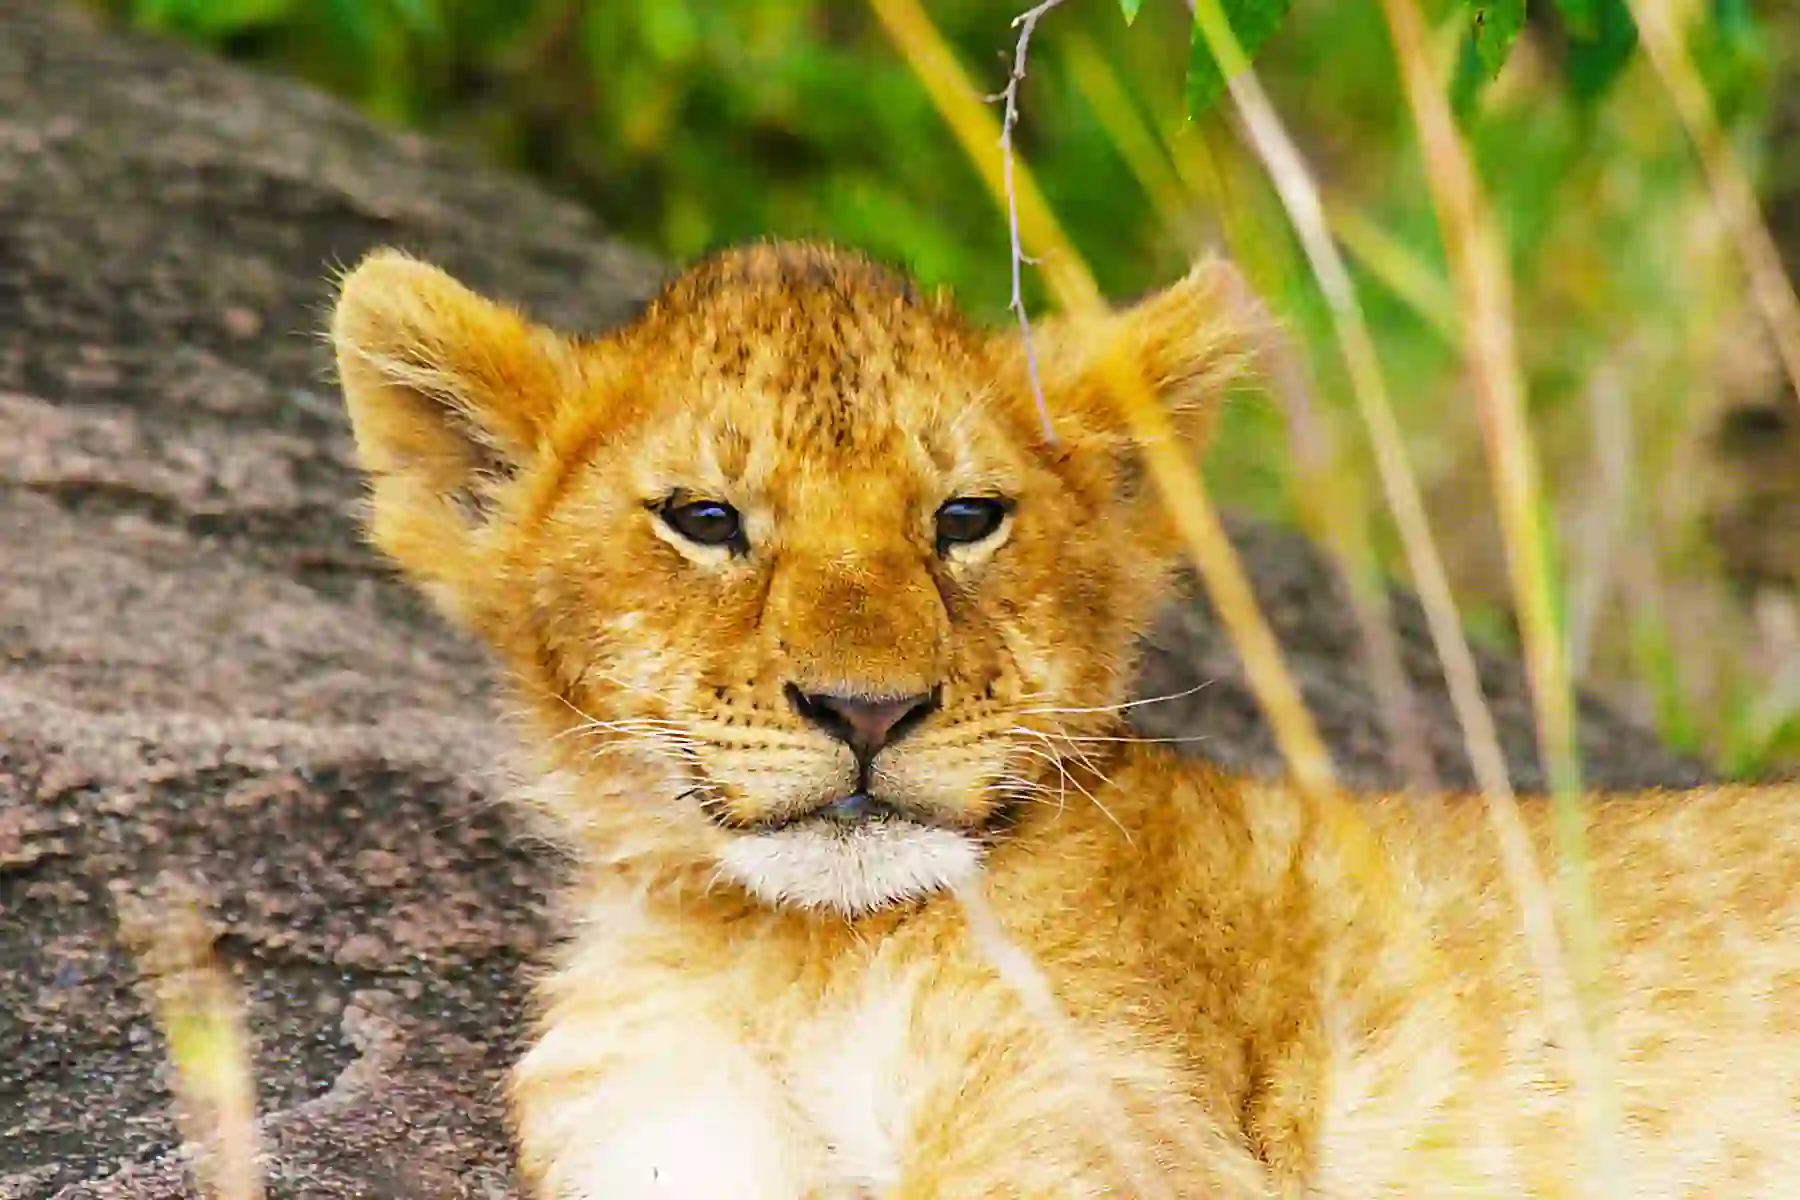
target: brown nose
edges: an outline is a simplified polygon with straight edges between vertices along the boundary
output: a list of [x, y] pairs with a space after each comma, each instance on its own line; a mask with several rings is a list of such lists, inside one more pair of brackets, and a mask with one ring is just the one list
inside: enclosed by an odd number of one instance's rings
[[790, 684], [787, 691], [794, 708], [801, 716], [833, 737], [848, 744], [860, 758], [867, 759], [911, 730], [938, 706], [935, 693], [896, 698], [874, 698], [802, 691]]

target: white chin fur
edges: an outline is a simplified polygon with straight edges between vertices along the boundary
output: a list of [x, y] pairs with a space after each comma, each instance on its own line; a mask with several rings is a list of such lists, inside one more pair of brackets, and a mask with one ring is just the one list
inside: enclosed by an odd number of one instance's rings
[[824, 823], [767, 833], [742, 835], [732, 838], [719, 857], [723, 873], [769, 904], [831, 910], [854, 916], [892, 904], [917, 899], [935, 891], [955, 889], [971, 880], [980, 868], [981, 850], [971, 838], [952, 831], [897, 821], [875, 823], [845, 830]]

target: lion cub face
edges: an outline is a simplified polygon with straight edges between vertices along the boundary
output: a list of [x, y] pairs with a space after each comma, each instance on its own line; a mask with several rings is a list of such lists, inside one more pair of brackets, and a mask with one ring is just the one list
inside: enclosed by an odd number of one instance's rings
[[1171, 545], [1098, 374], [1102, 354], [1127, 355], [1193, 435], [1239, 357], [1225, 272], [1207, 268], [1133, 310], [1086, 326], [1042, 326], [1036, 351], [1055, 440], [1047, 436], [1016, 339], [980, 333], [894, 276], [848, 254], [811, 246], [770, 246], [727, 253], [675, 281], [633, 325], [590, 342], [571, 342], [469, 292], [438, 271], [389, 252], [370, 257], [346, 279], [332, 329], [360, 453], [373, 485], [371, 536], [452, 615], [485, 637], [502, 658], [557, 787], [549, 804], [575, 836], [606, 855], [644, 847], [670, 865], [705, 865], [766, 900], [857, 913], [956, 884], [978, 869], [984, 846], [1077, 779], [1129, 683], [1132, 642], [1153, 604]]

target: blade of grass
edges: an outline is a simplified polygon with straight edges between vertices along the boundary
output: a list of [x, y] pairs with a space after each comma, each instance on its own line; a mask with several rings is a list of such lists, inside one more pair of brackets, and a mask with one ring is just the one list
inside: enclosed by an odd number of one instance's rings
[[1453, 316], [1454, 300], [1449, 285], [1403, 242], [1348, 202], [1324, 202], [1326, 223], [1338, 242], [1382, 284], [1407, 305], [1422, 322], [1447, 343], [1455, 346], [1460, 338]]
[[1635, 438], [1625, 383], [1617, 366], [1603, 363], [1583, 388], [1590, 421], [1593, 488], [1579, 524], [1579, 539], [1574, 557], [1584, 569], [1572, 579], [1570, 610], [1570, 656], [1578, 672], [1591, 653], [1597, 628], [1621, 569], [1618, 562], [1632, 514], [1634, 490]]
[[1149, 128], [1111, 65], [1086, 34], [1074, 34], [1065, 39], [1063, 48], [1076, 87], [1150, 201], [1163, 228], [1173, 230], [1180, 228], [1187, 204], [1184, 190], [1157, 135]]
[[1287, 412], [1296, 501], [1306, 528], [1321, 544], [1344, 586], [1395, 766], [1420, 796], [1438, 792], [1443, 787], [1428, 745], [1416, 695], [1404, 668], [1391, 605], [1370, 535], [1369, 510], [1359, 478], [1344, 457], [1327, 422], [1306, 402], [1302, 366], [1286, 348], [1278, 353], [1272, 380]]
[[151, 1012], [164, 1036], [172, 1069], [172, 1084], [192, 1170], [201, 1191], [219, 1200], [260, 1200], [264, 1193], [259, 1163], [254, 1090], [242, 998], [233, 980], [213, 955], [213, 933], [191, 888], [168, 877], [160, 881], [153, 897], [120, 896], [119, 915], [125, 940], [136, 948]]
[[1511, 303], [1511, 276], [1499, 233], [1487, 210], [1473, 163], [1451, 113], [1448, 84], [1430, 62], [1428, 26], [1415, 0], [1381, 0], [1425, 163], [1425, 173], [1447, 254], [1462, 330], [1462, 341], [1480, 406], [1481, 424], [1530, 682], [1541, 753], [1550, 782], [1565, 901], [1570, 917], [1566, 931], [1574, 973], [1575, 1024], [1582, 1041], [1570, 1049], [1584, 1099], [1580, 1109], [1598, 1180], [1618, 1178], [1616, 1094], [1585, 1008], [1598, 970], [1597, 934], [1588, 887], [1573, 698], [1554, 592], [1555, 572], [1542, 520], [1546, 511], [1525, 411], [1525, 386], [1516, 351]]
[[[1202, 480], [1184, 456], [1167, 416], [1135, 369], [1109, 356], [1103, 367], [1111, 392], [1129, 421], [1212, 600], [1241, 655], [1250, 684], [1267, 716], [1279, 747], [1299, 786], [1317, 792], [1329, 786], [1333, 775], [1328, 753], [1261, 611]], [[1005, 212], [1016, 213], [1024, 242], [1036, 251], [1044, 278], [1058, 306], [1075, 317], [1101, 315], [1107, 309], [1095, 282], [1046, 203], [1030, 172], [1000, 153], [1001, 127], [917, 0], [870, 0], [870, 5]]]

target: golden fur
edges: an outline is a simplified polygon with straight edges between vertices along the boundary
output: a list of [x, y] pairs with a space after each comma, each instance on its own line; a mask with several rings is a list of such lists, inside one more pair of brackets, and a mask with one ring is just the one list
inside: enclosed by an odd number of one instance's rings
[[[1130, 310], [1095, 323], [1043, 325], [1036, 338], [1055, 441], [1045, 436], [1016, 338], [979, 332], [879, 267], [826, 247], [775, 245], [725, 253], [681, 277], [630, 327], [587, 341], [558, 337], [398, 253], [376, 253], [345, 279], [333, 326], [345, 393], [372, 488], [371, 535], [448, 613], [493, 646], [524, 716], [536, 807], [553, 820], [578, 863], [572, 936], [538, 993], [537, 1038], [513, 1075], [511, 1101], [523, 1172], [541, 1197], [1497, 1195], [1767, 1195], [1800, 1192], [1800, 832], [1783, 791], [1728, 788], [1616, 798], [1587, 808], [1601, 980], [1588, 997], [1610, 1078], [1586, 1079], [1553, 990], [1540, 982], [1479, 800], [1315, 797], [1222, 773], [1127, 738], [1118, 708], [1176, 545], [1096, 374], [1103, 354], [1125, 355], [1198, 441], [1217, 397], [1243, 366], [1253, 325], [1226, 269], [1211, 265]], [[869, 704], [929, 696], [904, 736], [861, 758], [796, 696]], [[946, 539], [939, 507], [960, 496], [1010, 501], [1005, 521], [979, 538]], [[734, 505], [742, 530], [728, 545], [686, 535], [667, 513], [694, 500]], [[854, 792], [890, 806], [868, 823], [818, 815]], [[1531, 801], [1525, 815], [1541, 854], [1551, 853], [1547, 813]]]

